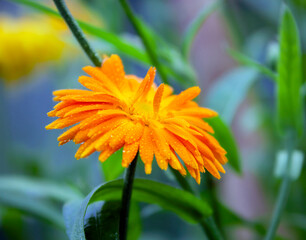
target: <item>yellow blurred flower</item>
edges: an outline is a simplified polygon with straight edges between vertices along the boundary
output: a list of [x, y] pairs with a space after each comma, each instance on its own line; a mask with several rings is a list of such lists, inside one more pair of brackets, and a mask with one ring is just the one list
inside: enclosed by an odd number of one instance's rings
[[[0, 16], [0, 79], [9, 84], [16, 82], [21, 78], [32, 72], [37, 64], [58, 60], [61, 56], [65, 48], [73, 46], [71, 42], [67, 40], [67, 37], [72, 36], [71, 35], [63, 19], [53, 16], [40, 14], [36, 16], [30, 15], [17, 18], [12, 16], [4, 15]], [[68, 5], [75, 17], [82, 20], [98, 26], [103, 26], [103, 22], [97, 15], [93, 13], [85, 6], [78, 1], [71, 1]]]
[[2, 16], [0, 19], [0, 78], [9, 83], [13, 82], [30, 73], [37, 64], [53, 60], [59, 59], [63, 51], [65, 44], [61, 38], [58, 30], [48, 18], [42, 17], [38, 19], [26, 17], [19, 18], [15, 18], [8, 16]]

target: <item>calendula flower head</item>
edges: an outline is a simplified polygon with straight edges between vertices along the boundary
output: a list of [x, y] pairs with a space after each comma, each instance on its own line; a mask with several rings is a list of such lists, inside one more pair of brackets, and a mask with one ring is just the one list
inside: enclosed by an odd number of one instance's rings
[[193, 99], [199, 95], [200, 87], [193, 87], [186, 90], [177, 95], [172, 94], [172, 87], [162, 84], [158, 87], [153, 83], [156, 71], [152, 66], [143, 79], [132, 75], [126, 75], [120, 58], [116, 54], [105, 60], [101, 68], [88, 66], [82, 69], [90, 76], [79, 76], [79, 82], [89, 90], [77, 90], [71, 89], [54, 91], [54, 100], [59, 102], [48, 115], [59, 118], [45, 128], [50, 129], [61, 129], [73, 126], [58, 137], [59, 145], [64, 144], [72, 140], [77, 144], [82, 143], [74, 156], [78, 159], [87, 157], [96, 151], [101, 152], [98, 159], [102, 162], [108, 159], [110, 155], [123, 147], [122, 167], [128, 167], [135, 157], [138, 151], [145, 166], [145, 173], [151, 173], [154, 156], [160, 168], [166, 170], [169, 165], [184, 175], [186, 174], [185, 165], [190, 174], [200, 184], [200, 172], [207, 170], [216, 178], [220, 178], [219, 172], [226, 173], [221, 165], [227, 162], [225, 150], [221, 147], [216, 139], [211, 134], [215, 131], [202, 119], [214, 117], [218, 114], [210, 109], [200, 107]]

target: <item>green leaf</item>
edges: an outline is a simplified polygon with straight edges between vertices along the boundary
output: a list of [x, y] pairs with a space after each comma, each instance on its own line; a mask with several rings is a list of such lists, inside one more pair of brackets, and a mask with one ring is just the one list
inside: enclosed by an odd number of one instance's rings
[[63, 202], [72, 201], [70, 200], [79, 199], [83, 197], [81, 193], [75, 189], [63, 184], [59, 184], [51, 181], [42, 179], [26, 177], [18, 176], [0, 176], [0, 192], [5, 191], [9, 191], [31, 196], [39, 198], [45, 198], [57, 200]]
[[229, 48], [228, 47], [227, 51], [233, 58], [241, 64], [251, 67], [255, 69], [259, 72], [267, 76], [272, 79], [272, 80], [277, 81], [277, 74], [275, 73], [267, 67], [261, 64], [250, 58], [239, 52]]
[[[93, 217], [92, 215], [86, 220], [85, 229], [86, 240], [97, 240], [95, 239], [111, 240], [118, 239], [119, 233], [118, 234], [121, 205], [121, 201], [110, 201], [102, 203], [102, 208], [100, 205], [94, 209]], [[139, 209], [136, 203], [132, 201], [130, 208], [128, 233], [127, 240], [136, 240], [140, 237], [141, 229], [140, 214]]]
[[1, 190], [0, 199], [0, 206], [2, 206], [16, 209], [27, 215], [40, 219], [49, 223], [61, 229], [65, 228], [63, 219], [60, 210], [50, 203], [46, 201], [28, 196], [28, 195], [10, 191], [8, 190]]
[[103, 171], [104, 177], [106, 182], [109, 181], [117, 179], [124, 171], [126, 169], [121, 165], [122, 159], [122, 153], [123, 149], [120, 149], [110, 156], [107, 161], [103, 162], [101, 165]]
[[68, 186], [62, 184], [58, 184], [47, 180], [16, 176], [2, 176], [0, 179], [0, 205], [20, 210], [23, 213], [33, 217], [41, 219], [58, 227], [64, 230], [64, 222], [60, 210], [48, 200], [55, 200], [60, 202], [64, 202], [82, 198], [82, 194]]
[[[153, 204], [157, 204], [165, 209], [173, 212], [184, 219], [192, 223], [196, 223], [208, 216], [212, 215], [212, 210], [206, 202], [197, 198], [190, 193], [164, 184], [149, 180], [141, 179], [135, 179], [133, 189], [132, 200]], [[84, 225], [84, 219], [88, 206], [93, 203], [100, 201], [121, 200], [122, 189], [123, 187], [123, 180], [115, 180], [101, 185], [94, 189], [83, 201], [80, 208], [78, 210], [72, 227], [68, 232], [71, 240], [85, 240]]]
[[21, 240], [25, 239], [25, 226], [24, 222], [22, 218], [22, 215], [19, 210], [8, 208], [5, 212], [1, 217], [1, 221], [0, 225], [3, 232], [4, 232], [8, 239]]
[[241, 174], [241, 161], [236, 143], [233, 134], [228, 126], [222, 121], [220, 117], [213, 117], [215, 118], [205, 119], [205, 121], [206, 121], [212, 126], [215, 131], [214, 137], [217, 139], [220, 144], [227, 152], [228, 163], [237, 173]]
[[277, 105], [278, 118], [277, 118], [279, 127], [282, 134], [287, 129], [294, 129], [301, 136], [303, 129], [302, 123], [303, 121], [302, 102], [302, 96], [301, 92], [302, 80], [301, 54], [298, 31], [295, 21], [289, 9], [285, 6], [282, 14], [279, 37], [280, 37], [280, 55], [278, 63]]
[[242, 67], [229, 72], [222, 76], [212, 88], [207, 97], [205, 102], [207, 106], [215, 110], [219, 113], [221, 118], [230, 126], [238, 108], [242, 102], [245, 98], [250, 88], [253, 84], [258, 76], [258, 72], [253, 69]]
[[221, 1], [219, 0], [215, 0], [207, 6], [206, 5], [201, 9], [199, 13], [196, 17], [191, 23], [188, 27], [184, 35], [183, 40], [182, 49], [183, 55], [187, 58], [190, 52], [191, 46], [196, 35], [209, 16], [221, 5]]

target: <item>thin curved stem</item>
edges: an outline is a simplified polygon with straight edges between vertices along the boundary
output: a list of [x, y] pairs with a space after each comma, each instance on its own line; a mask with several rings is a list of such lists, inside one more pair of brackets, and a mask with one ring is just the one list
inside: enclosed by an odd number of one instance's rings
[[163, 82], [168, 85], [168, 80], [166, 75], [163, 70], [156, 54], [150, 43], [150, 40], [145, 33], [142, 28], [141, 24], [133, 12], [133, 11], [129, 5], [126, 0], [119, 0], [128, 18], [131, 22], [136, 31], [140, 37], [142, 41], [152, 63], [157, 69]]
[[286, 170], [282, 180], [282, 184], [278, 194], [277, 200], [269, 227], [269, 228], [265, 237], [265, 240], [273, 240], [280, 222], [281, 216], [285, 207], [289, 194], [292, 181], [290, 174], [290, 170], [293, 152], [295, 147], [295, 136], [293, 132], [289, 131], [288, 131], [285, 143], [287, 147], [288, 157], [286, 165]]
[[284, 209], [286, 202], [288, 198], [290, 189], [291, 181], [289, 177], [285, 177], [283, 180], [278, 196], [275, 208], [273, 214], [272, 218], [265, 240], [270, 240], [274, 239], [275, 234], [279, 225], [282, 213]]
[[138, 157], [138, 153], [137, 153], [134, 159], [128, 168], [125, 176], [123, 188], [122, 197], [122, 205], [120, 214], [119, 231], [119, 239], [122, 240], [126, 240], [127, 238], [128, 220], [129, 216], [130, 202], [132, 194], [132, 190], [134, 179], [137, 162]]
[[63, 18], [73, 34], [81, 46], [82, 48], [93, 63], [96, 66], [101, 66], [102, 62], [100, 58], [90, 45], [88, 41], [87, 41], [83, 32], [76, 21], [71, 14], [66, 5], [64, 1], [65, 0], [53, 0], [59, 12]]
[[201, 226], [205, 231], [208, 237], [208, 239], [213, 240], [222, 240], [223, 238], [217, 226], [213, 217], [211, 216], [203, 220], [200, 224]]

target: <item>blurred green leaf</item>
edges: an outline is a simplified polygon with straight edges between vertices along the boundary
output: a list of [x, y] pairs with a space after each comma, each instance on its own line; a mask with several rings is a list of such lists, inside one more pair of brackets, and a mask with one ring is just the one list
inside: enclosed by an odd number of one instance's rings
[[[90, 216], [87, 220], [85, 226], [85, 234], [87, 240], [94, 240], [98, 239], [109, 240], [119, 239], [119, 234], [118, 232], [119, 228], [119, 224], [121, 205], [121, 201], [110, 201], [103, 203], [102, 207], [95, 209], [94, 216]], [[130, 209], [128, 233], [127, 240], [136, 240], [140, 237], [141, 229], [140, 214], [139, 209], [136, 203], [132, 201]]]
[[288, 224], [290, 224], [290, 225], [300, 229], [304, 231], [306, 231], [306, 215], [304, 215], [300, 213], [290, 213], [285, 215], [288, 217], [286, 217], [288, 220]]
[[73, 189], [67, 185], [57, 183], [39, 178], [34, 178], [18, 176], [0, 176], [0, 192], [5, 191], [9, 191], [34, 197], [41, 198], [45, 198], [57, 200], [63, 202], [71, 201], [72, 200], [79, 199], [83, 197], [81, 193], [75, 189]]
[[261, 73], [276, 81], [277, 79], [277, 74], [275, 73], [267, 67], [261, 64], [250, 58], [239, 52], [229, 48], [227, 50], [230, 55], [237, 61], [241, 64], [251, 67], [257, 70]]
[[124, 149], [120, 149], [110, 156], [107, 161], [103, 162], [101, 165], [103, 171], [104, 177], [106, 182], [117, 179], [124, 171], [125, 169], [126, 168], [122, 167], [121, 161], [122, 163], [122, 150]]
[[[222, 222], [225, 226], [241, 226], [246, 227], [253, 231], [257, 232], [260, 236], [264, 236], [266, 232], [266, 228], [265, 225], [258, 221], [252, 221], [248, 220], [236, 213], [228, 207], [223, 204], [219, 202], [219, 208], [220, 218]], [[275, 236], [275, 240], [282, 240], [286, 239], [279, 236]]]
[[0, 205], [12, 208], [19, 210], [23, 213], [33, 217], [41, 219], [54, 225], [64, 230], [64, 222], [60, 210], [48, 200], [55, 200], [60, 202], [64, 202], [83, 198], [82, 194], [68, 186], [62, 184], [58, 184], [47, 180], [41, 179], [17, 176], [2, 176], [0, 179]]
[[213, 117], [215, 118], [205, 119], [205, 121], [206, 121], [212, 126], [215, 131], [214, 136], [218, 141], [223, 148], [227, 151], [228, 164], [238, 173], [241, 174], [241, 161], [235, 139], [229, 127], [222, 121], [220, 117]]
[[215, 110], [219, 113], [221, 118], [229, 125], [230, 125], [236, 113], [238, 108], [242, 102], [245, 98], [250, 88], [255, 81], [258, 75], [257, 71], [249, 68], [241, 67], [229, 72], [222, 76], [212, 88], [209, 93], [207, 97], [205, 102], [207, 106]]
[[302, 107], [302, 97], [301, 93], [302, 79], [301, 54], [298, 31], [295, 21], [289, 9], [285, 6], [282, 13], [280, 29], [280, 55], [278, 63], [277, 105], [278, 117], [278, 124], [282, 133], [289, 128], [294, 128], [299, 135], [301, 135], [303, 130], [302, 123], [303, 118]]
[[25, 227], [23, 222], [22, 215], [19, 210], [8, 208], [2, 216], [2, 220], [0, 224], [2, 230], [8, 238], [8, 239], [21, 240], [25, 239], [25, 235], [24, 237], [25, 231]]
[[[73, 239], [72, 236], [74, 229], [74, 225], [77, 220], [77, 218], [79, 214], [79, 210], [82, 204], [83, 200], [82, 199], [80, 200], [75, 200], [68, 202], [65, 205], [64, 203], [63, 209], [62, 211], [66, 229], [66, 232], [69, 237], [70, 240]], [[78, 231], [83, 232], [82, 228]]]
[[27, 215], [40, 219], [49, 223], [61, 229], [65, 229], [65, 227], [62, 215], [59, 209], [49, 202], [24, 194], [17, 192], [13, 192], [9, 190], [1, 190], [0, 199], [0, 205], [2, 206], [16, 209]]
[[[165, 209], [169, 210], [186, 220], [192, 223], [196, 223], [208, 216], [212, 215], [212, 210], [206, 202], [197, 198], [190, 193], [164, 184], [149, 180], [141, 179], [135, 179], [133, 189], [132, 200], [159, 205]], [[84, 227], [84, 219], [88, 206], [92, 203], [99, 201], [121, 200], [123, 184], [123, 180], [116, 180], [114, 181], [108, 182], [101, 185], [94, 189], [83, 201], [77, 213], [72, 229], [68, 231], [70, 239], [85, 240]], [[71, 223], [71, 220], [67, 221]], [[69, 217], [69, 215], [65, 217]]]
[[194, 39], [201, 27], [205, 22], [208, 17], [221, 5], [221, 1], [219, 0], [214, 0], [216, 1], [212, 1], [207, 7], [206, 5], [201, 9], [199, 13], [196, 17], [191, 23], [188, 27], [184, 35], [183, 40], [182, 49], [183, 55], [187, 58], [190, 52], [191, 47]]

